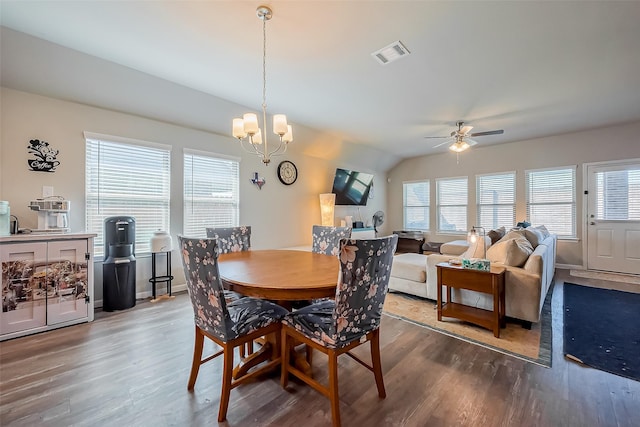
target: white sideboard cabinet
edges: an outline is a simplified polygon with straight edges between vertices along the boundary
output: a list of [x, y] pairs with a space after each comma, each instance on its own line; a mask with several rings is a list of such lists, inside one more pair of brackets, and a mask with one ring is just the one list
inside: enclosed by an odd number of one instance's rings
[[37, 234], [26, 234], [0, 238], [0, 264], [3, 270], [0, 277], [2, 288], [2, 311], [0, 315], [0, 341], [47, 330], [93, 320], [94, 314], [93, 287], [93, 241], [95, 234], [70, 233], [45, 235]]
[[371, 239], [375, 238], [375, 233], [374, 228], [353, 228], [352, 230], [351, 237], [355, 239]]

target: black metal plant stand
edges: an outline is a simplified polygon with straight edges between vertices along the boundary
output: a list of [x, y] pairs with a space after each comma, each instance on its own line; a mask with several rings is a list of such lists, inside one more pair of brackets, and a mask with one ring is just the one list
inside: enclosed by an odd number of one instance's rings
[[[174, 278], [171, 272], [171, 251], [165, 252], [166, 256], [166, 274], [161, 276], [157, 276], [156, 263], [156, 257], [157, 253], [152, 252], [152, 277], [148, 280], [152, 285], [152, 297], [151, 302], [156, 302], [162, 299], [171, 299], [175, 298], [171, 292], [171, 282]], [[156, 295], [156, 287], [157, 283], [166, 283], [167, 293], [158, 297]]]

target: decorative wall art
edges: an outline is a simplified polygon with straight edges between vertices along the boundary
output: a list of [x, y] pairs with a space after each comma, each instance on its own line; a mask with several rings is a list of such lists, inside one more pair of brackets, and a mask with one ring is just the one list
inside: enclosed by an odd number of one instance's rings
[[266, 183], [266, 181], [264, 177], [260, 177], [258, 176], [258, 172], [254, 172], [254, 174], [250, 181], [255, 185], [261, 190], [262, 186]]
[[61, 163], [56, 160], [59, 150], [55, 150], [50, 147], [49, 143], [43, 140], [34, 139], [29, 141], [28, 152], [37, 158], [27, 160], [27, 162], [32, 171], [49, 172], [55, 172], [55, 168]]

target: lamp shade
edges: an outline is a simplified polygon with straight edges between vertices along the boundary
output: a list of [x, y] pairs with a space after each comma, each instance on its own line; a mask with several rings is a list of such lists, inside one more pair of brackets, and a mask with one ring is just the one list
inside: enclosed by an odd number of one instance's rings
[[335, 193], [324, 193], [319, 195], [320, 199], [321, 221], [321, 226], [334, 226]]
[[172, 250], [172, 239], [170, 234], [165, 231], [156, 231], [151, 239], [151, 252], [153, 253], [164, 252], [168, 252]]

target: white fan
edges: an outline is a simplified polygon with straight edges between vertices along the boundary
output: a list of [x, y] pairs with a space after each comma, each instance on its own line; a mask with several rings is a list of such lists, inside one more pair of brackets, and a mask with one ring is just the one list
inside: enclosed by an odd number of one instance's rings
[[378, 211], [374, 213], [373, 218], [373, 223], [375, 235], [377, 237], [378, 232], [377, 227], [383, 224], [384, 222], [384, 214], [382, 211]]
[[474, 126], [464, 126], [464, 121], [458, 121], [456, 124], [459, 128], [451, 132], [450, 136], [427, 136], [424, 138], [446, 138], [447, 140], [432, 147], [435, 148], [451, 143], [449, 147], [450, 150], [458, 153], [464, 151], [470, 147], [477, 144], [477, 142], [469, 137], [503, 134], [504, 130], [503, 129], [483, 132], [470, 133]]

